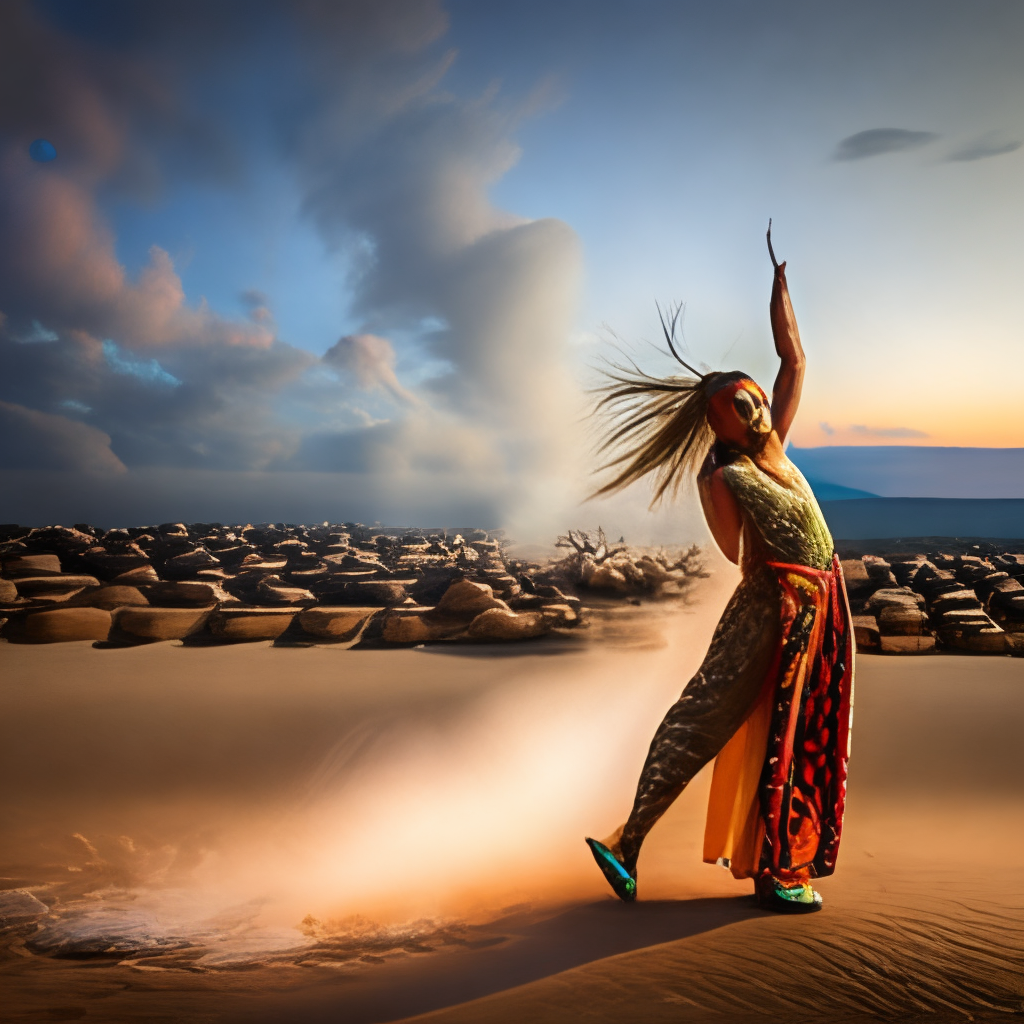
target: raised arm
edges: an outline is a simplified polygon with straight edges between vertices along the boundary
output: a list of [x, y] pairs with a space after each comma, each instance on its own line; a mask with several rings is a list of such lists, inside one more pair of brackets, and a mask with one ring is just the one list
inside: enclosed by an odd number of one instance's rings
[[775, 346], [781, 365], [774, 384], [771, 407], [773, 426], [781, 441], [785, 441], [796, 415], [800, 400], [805, 369], [805, 359], [796, 320], [788, 290], [785, 272], [786, 263], [777, 263], [772, 249], [769, 223], [768, 241], [769, 249], [775, 270], [770, 305], [770, 318]]

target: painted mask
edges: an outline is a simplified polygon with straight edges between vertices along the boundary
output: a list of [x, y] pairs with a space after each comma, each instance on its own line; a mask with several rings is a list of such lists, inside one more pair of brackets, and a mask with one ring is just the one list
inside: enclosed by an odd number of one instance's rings
[[713, 394], [709, 402], [708, 421], [718, 438], [727, 443], [744, 449], [758, 446], [772, 430], [770, 404], [766, 395], [754, 381], [747, 377], [727, 383]]

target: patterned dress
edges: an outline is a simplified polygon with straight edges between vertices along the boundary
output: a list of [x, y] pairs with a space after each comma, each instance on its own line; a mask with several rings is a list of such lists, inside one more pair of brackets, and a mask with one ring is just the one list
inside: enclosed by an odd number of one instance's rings
[[717, 627], [705, 660], [657, 729], [639, 782], [634, 806], [620, 839], [624, 865], [632, 872], [645, 835], [699, 770], [716, 756], [704, 851], [705, 860], [727, 864], [737, 877], [752, 877], [767, 869], [777, 878], [801, 880], [833, 872], [841, 831], [845, 797], [853, 687], [852, 629], [839, 562], [818, 504], [801, 472], [787, 459], [784, 480], [767, 474], [747, 456], [732, 453], [722, 471], [744, 514], [742, 578]]

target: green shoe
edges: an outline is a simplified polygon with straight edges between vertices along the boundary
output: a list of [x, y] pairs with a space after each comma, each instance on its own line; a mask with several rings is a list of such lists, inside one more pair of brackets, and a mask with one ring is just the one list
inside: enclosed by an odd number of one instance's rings
[[586, 838], [586, 842], [596, 862], [615, 893], [622, 901], [631, 902], [636, 901], [636, 880], [605, 845], [591, 838]]
[[812, 913], [822, 909], [822, 897], [807, 883], [788, 886], [770, 875], [765, 875], [756, 882], [756, 895], [759, 906], [765, 909], [781, 913]]

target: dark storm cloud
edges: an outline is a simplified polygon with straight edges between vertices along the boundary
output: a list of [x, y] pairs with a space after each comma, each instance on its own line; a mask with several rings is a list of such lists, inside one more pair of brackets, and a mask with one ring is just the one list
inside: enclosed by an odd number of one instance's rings
[[956, 162], [970, 162], [1008, 154], [1019, 150], [1022, 145], [1021, 141], [1002, 138], [995, 133], [991, 133], [953, 152], [947, 159]]
[[859, 132], [845, 138], [839, 142], [834, 157], [837, 161], [848, 161], [864, 159], [885, 154], [923, 147], [940, 138], [937, 134], [926, 131], [917, 131], [895, 128], [877, 128]]

